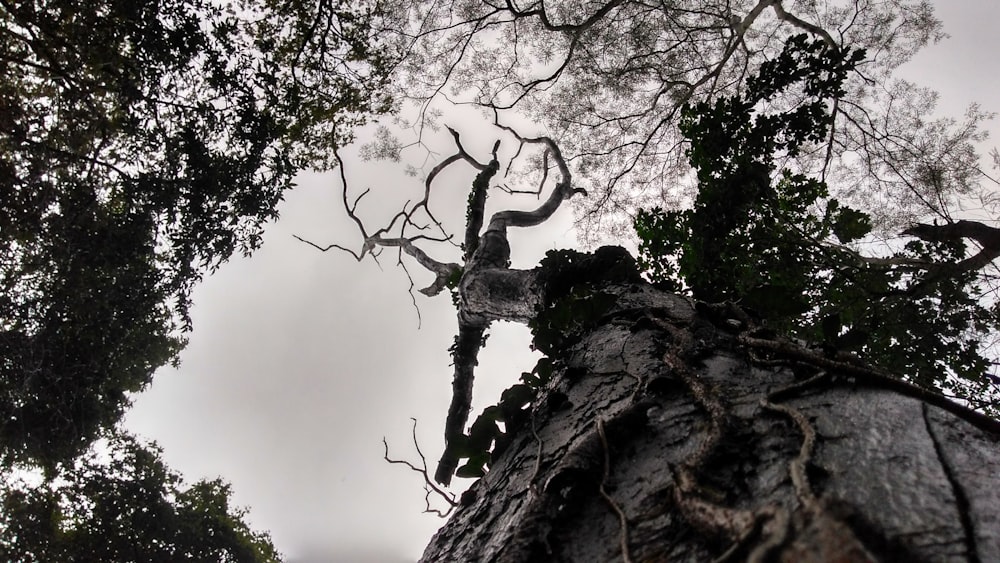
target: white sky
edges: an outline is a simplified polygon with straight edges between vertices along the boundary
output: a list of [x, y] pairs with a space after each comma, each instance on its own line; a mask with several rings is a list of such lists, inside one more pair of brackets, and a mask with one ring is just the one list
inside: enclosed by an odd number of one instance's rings
[[[409, 283], [389, 252], [382, 259], [383, 270], [369, 260], [359, 264], [344, 252], [321, 253], [291, 238], [294, 233], [322, 244], [335, 242], [357, 249], [361, 240], [342, 210], [337, 176], [305, 175], [280, 207], [281, 219], [266, 230], [263, 247], [250, 259], [234, 259], [202, 283], [194, 293], [193, 329], [179, 369], [162, 369], [127, 417], [126, 427], [162, 445], [167, 463], [190, 480], [220, 476], [233, 484], [235, 503], [249, 507], [252, 525], [270, 531], [276, 545], [290, 561], [397, 562], [416, 560], [441, 520], [425, 513], [420, 476], [382, 460], [382, 436], [388, 437], [393, 458], [417, 459], [410, 442], [410, 416], [419, 419], [418, 437], [432, 470], [441, 451], [444, 418], [450, 397], [451, 369], [447, 351], [457, 330], [449, 295], [429, 299], [417, 293], [422, 329], [406, 290]], [[994, 31], [1000, 20], [1000, 3], [995, 0], [937, 0], [939, 14], [951, 38], [929, 48], [903, 70], [903, 77], [941, 91], [940, 114], [960, 117], [969, 103], [980, 102], [986, 110], [1000, 111], [1000, 41]], [[477, 370], [475, 414], [534, 364], [526, 328], [502, 323], [494, 328]], [[354, 159], [347, 172], [355, 194], [372, 186], [358, 213], [395, 210], [403, 200], [420, 198], [421, 182], [403, 175], [393, 163], [361, 163]], [[549, 249], [575, 246], [568, 207], [543, 227], [511, 234], [515, 267], [531, 267]], [[439, 181], [435, 211], [449, 209], [459, 233], [472, 173], [461, 163]], [[468, 118], [454, 117], [447, 123], [466, 133], [465, 146], [484, 161], [495, 137], [482, 137], [483, 127]], [[412, 266], [418, 289], [430, 281], [428, 275]], [[989, 147], [1000, 145], [1000, 129], [994, 120]], [[435, 254], [431, 256], [456, 261], [457, 255]]]

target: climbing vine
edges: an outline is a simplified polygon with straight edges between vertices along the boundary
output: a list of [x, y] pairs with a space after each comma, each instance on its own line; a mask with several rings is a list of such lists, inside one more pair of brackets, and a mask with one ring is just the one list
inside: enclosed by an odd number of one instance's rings
[[[734, 301], [761, 316], [772, 330], [818, 344], [829, 354], [852, 352], [860, 360], [898, 374], [923, 387], [967, 400], [985, 411], [997, 413], [1000, 399], [988, 396], [990, 363], [981, 346], [983, 334], [1000, 329], [1000, 315], [979, 284], [976, 270], [957, 267], [968, 255], [962, 238], [945, 238], [911, 228], [906, 234], [916, 235], [889, 256], [865, 257], [872, 225], [868, 215], [829, 197], [825, 181], [779, 166], [825, 139], [835, 116], [828, 107], [843, 94], [842, 83], [864, 57], [864, 52], [839, 49], [799, 36], [790, 38], [779, 56], [762, 65], [743, 93], [685, 107], [679, 128], [691, 143], [686, 155], [697, 172], [698, 192], [693, 208], [682, 211], [655, 209], [640, 212], [634, 224], [641, 241], [639, 262], [651, 280], [673, 291], [685, 291], [704, 302]], [[804, 101], [791, 111], [768, 110], [768, 103], [777, 93], [798, 91]]]

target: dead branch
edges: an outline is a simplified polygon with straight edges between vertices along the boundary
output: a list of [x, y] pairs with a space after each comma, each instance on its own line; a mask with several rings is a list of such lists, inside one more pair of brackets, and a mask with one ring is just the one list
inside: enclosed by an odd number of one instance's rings
[[771, 6], [777, 18], [790, 24], [820, 37], [832, 48], [839, 48], [838, 44], [828, 32], [817, 25], [809, 23], [785, 11], [781, 4], [781, 0], [776, 0], [771, 2]]
[[[421, 462], [419, 467], [408, 461], [404, 460], [396, 460], [389, 457], [389, 450], [387, 441], [383, 436], [384, 454], [384, 460], [391, 464], [401, 464], [413, 471], [421, 474], [424, 480], [425, 498], [425, 512], [432, 513], [442, 518], [447, 517], [454, 509], [458, 504], [454, 495], [439, 488], [429, 477], [426, 459], [420, 448], [416, 434], [417, 419], [410, 417], [413, 423], [411, 432], [412, 434], [412, 442], [414, 445]], [[433, 508], [430, 503], [430, 495], [433, 493], [443, 499], [449, 506], [447, 510], [442, 512], [441, 510]]]
[[[497, 127], [513, 135], [521, 145], [528, 144], [540, 144], [546, 147], [544, 164], [547, 165], [548, 155], [553, 158], [561, 174], [561, 178], [547, 200], [540, 206], [532, 211], [502, 211], [493, 215], [488, 226], [488, 231], [506, 233], [507, 227], [531, 227], [542, 223], [552, 216], [562, 203], [577, 194], [587, 195], [585, 190], [572, 187], [572, 177], [565, 159], [556, 142], [547, 136], [531, 137], [523, 137], [511, 127], [499, 123], [498, 114], [494, 112], [494, 122]], [[546, 170], [542, 181], [547, 177], [547, 166], [543, 166]]]
[[414, 239], [408, 238], [399, 238], [387, 239], [379, 237], [371, 237], [365, 241], [364, 251], [370, 251], [375, 246], [398, 247], [404, 252], [412, 257], [422, 266], [429, 271], [436, 274], [435, 281], [429, 286], [418, 291], [428, 296], [435, 296], [446, 287], [449, 279], [461, 271], [461, 267], [455, 263], [442, 263], [431, 258], [421, 249], [412, 243]]
[[[436, 295], [447, 287], [457, 288], [459, 332], [452, 350], [454, 365], [452, 397], [445, 425], [446, 446], [434, 475], [436, 482], [448, 485], [458, 466], [471, 405], [474, 371], [486, 331], [493, 320], [525, 321], [532, 306], [527, 300], [533, 296], [530, 272], [510, 270], [510, 252], [506, 228], [536, 226], [551, 217], [563, 202], [583, 190], [573, 188], [569, 168], [557, 144], [549, 137], [522, 137], [514, 128], [497, 124], [499, 129], [514, 136], [519, 141], [518, 157], [524, 145], [538, 144], [544, 146], [542, 190], [550, 158], [561, 173], [561, 179], [547, 199], [533, 211], [506, 210], [493, 214], [483, 233], [485, 206], [488, 190], [500, 167], [498, 154], [500, 141], [493, 143], [490, 162], [484, 164], [468, 153], [457, 130], [448, 127], [457, 151], [433, 167], [425, 180], [423, 198], [411, 206], [407, 203], [382, 227], [370, 233], [359, 216], [359, 202], [371, 190], [365, 190], [351, 202], [343, 161], [338, 152], [344, 208], [362, 236], [362, 247], [358, 252], [337, 244], [323, 246], [296, 236], [301, 241], [321, 251], [336, 249], [349, 253], [358, 261], [369, 255], [376, 260], [381, 249], [394, 248], [398, 250], [397, 261], [409, 279], [412, 299], [413, 279], [403, 259], [404, 254], [435, 276], [434, 283], [418, 291], [428, 296]], [[467, 212], [468, 220], [464, 235], [464, 264], [442, 262], [430, 257], [416, 242], [450, 243], [452, 238], [429, 208], [433, 184], [443, 170], [456, 162], [465, 162], [478, 171], [472, 183]], [[420, 225], [416, 220], [417, 212], [422, 212], [440, 232], [441, 236], [407, 234], [407, 230], [423, 230], [431, 225]]]

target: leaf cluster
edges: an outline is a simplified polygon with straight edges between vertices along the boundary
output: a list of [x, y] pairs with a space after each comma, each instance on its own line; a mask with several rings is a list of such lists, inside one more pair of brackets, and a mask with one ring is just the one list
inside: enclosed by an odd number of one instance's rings
[[[826, 100], [837, 95], [848, 70], [863, 57], [863, 52], [834, 51], [819, 41], [807, 42], [804, 35], [790, 38], [779, 57], [762, 65], [758, 75], [748, 78], [746, 93], [718, 99], [714, 104], [700, 103], [684, 107], [680, 128], [689, 141], [688, 158], [697, 172], [699, 190], [693, 208], [681, 211], [643, 210], [635, 223], [641, 243], [639, 263], [655, 281], [679, 286], [682, 281], [691, 287], [696, 297], [710, 302], [737, 299], [753, 289], [769, 285], [771, 275], [792, 280], [802, 279], [810, 261], [809, 249], [800, 244], [799, 233], [822, 240], [835, 231], [843, 243], [867, 235], [867, 217], [830, 199], [824, 217], [815, 217], [811, 205], [828, 194], [824, 183], [784, 169], [777, 183], [771, 180], [777, 154], [796, 155], [805, 143], [822, 141], [828, 127]], [[806, 96], [799, 106], [790, 111], [769, 114], [759, 110], [781, 90], [798, 86]], [[765, 261], [760, 269], [741, 258], [746, 252]]]
[[69, 459], [116, 422], [128, 404], [127, 394], [146, 387], [154, 370], [175, 358], [189, 325], [190, 292], [200, 278], [238, 252], [249, 253], [259, 246], [264, 225], [277, 217], [277, 206], [299, 169], [328, 166], [332, 149], [350, 137], [349, 127], [385, 105], [372, 91], [382, 83], [386, 66], [360, 5], [323, 1], [315, 14], [306, 2], [250, 0], [236, 5], [205, 0], [43, 1], [3, 3], [0, 12], [0, 235], [0, 465], [35, 462], [49, 467]]
[[[634, 223], [641, 241], [639, 263], [651, 280], [673, 290], [689, 290], [697, 299], [709, 302], [733, 301], [758, 312], [773, 329], [822, 345], [830, 355], [846, 351], [931, 389], [946, 390], [973, 401], [986, 384], [987, 361], [980, 352], [978, 335], [1000, 326], [996, 313], [985, 306], [973, 272], [944, 274], [948, 266], [966, 257], [962, 242], [930, 243], [914, 239], [885, 259], [870, 261], [848, 245], [861, 243], [872, 228], [868, 215], [830, 198], [824, 181], [785, 169], [775, 172], [783, 158], [814, 147], [828, 135], [830, 119], [827, 104], [842, 94], [841, 84], [847, 73], [862, 60], [863, 52], [835, 50], [801, 36], [789, 39], [779, 57], [762, 65], [742, 94], [685, 107], [680, 128], [691, 144], [687, 154], [697, 172], [699, 192], [691, 210], [644, 210]], [[796, 108], [769, 113], [770, 98], [794, 89], [802, 100]]]
[[102, 455], [92, 452], [66, 467], [58, 476], [33, 486], [25, 481], [7, 480], [0, 489], [0, 558], [6, 561], [40, 562], [53, 561], [100, 561], [141, 562], [194, 561], [271, 562], [281, 560], [268, 536], [251, 530], [245, 522], [246, 511], [230, 506], [231, 488], [220, 480], [201, 481], [186, 487], [178, 475], [165, 467], [155, 444], [146, 445], [129, 436], [119, 434], [105, 442]]
[[459, 457], [468, 460], [455, 471], [458, 477], [473, 478], [485, 475], [487, 469], [494, 459], [502, 453], [514, 435], [530, 421], [532, 410], [535, 406], [539, 393], [549, 382], [556, 367], [551, 359], [543, 356], [531, 371], [522, 373], [520, 382], [503, 391], [497, 404], [485, 408], [472, 424], [467, 435], [461, 438], [454, 446]]
[[532, 347], [546, 354], [555, 356], [557, 351], [564, 350], [576, 343], [587, 330], [594, 327], [615, 303], [615, 297], [600, 290], [601, 286], [611, 283], [622, 284], [641, 280], [634, 260], [623, 248], [607, 246], [599, 248], [591, 255], [571, 250], [549, 250], [539, 264], [539, 280], [543, 288], [544, 300], [529, 323], [533, 336]]

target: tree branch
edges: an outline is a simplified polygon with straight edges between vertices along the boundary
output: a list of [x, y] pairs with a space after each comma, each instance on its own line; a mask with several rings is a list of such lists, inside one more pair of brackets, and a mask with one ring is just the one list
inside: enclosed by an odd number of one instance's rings
[[373, 236], [366, 240], [362, 254], [369, 252], [375, 246], [398, 247], [404, 252], [412, 257], [424, 268], [436, 274], [436, 279], [431, 285], [418, 291], [430, 297], [436, 295], [446, 287], [449, 279], [461, 272], [461, 266], [455, 263], [443, 263], [431, 258], [421, 249], [413, 244], [412, 239], [404, 238], [393, 238], [389, 239]]
[[777, 0], [770, 3], [777, 18], [793, 25], [820, 37], [831, 47], [835, 49], [839, 48], [838, 44], [828, 32], [817, 25], [809, 23], [785, 11], [781, 4], [781, 0]]
[[1000, 229], [975, 221], [961, 220], [957, 222], [940, 225], [917, 224], [906, 230], [901, 234], [912, 236], [928, 242], [937, 242], [956, 241], [962, 239], [973, 239], [983, 247], [978, 253], [955, 264], [940, 265], [941, 274], [952, 276], [969, 271], [978, 270], [984, 267], [1000, 256]]
[[[411, 462], [404, 460], [397, 460], [389, 457], [389, 448], [386, 440], [383, 436], [384, 454], [383, 459], [390, 464], [400, 464], [404, 465], [412, 471], [421, 474], [424, 480], [425, 496], [425, 512], [433, 513], [442, 518], [447, 517], [454, 509], [458, 504], [453, 494], [445, 492], [440, 488], [430, 479], [426, 462], [426, 458], [422, 452], [416, 434], [417, 419], [410, 417], [413, 423], [411, 431], [413, 444], [421, 461], [421, 467], [417, 467]], [[430, 496], [432, 492], [444, 500], [449, 506], [448, 510], [442, 511], [432, 507], [430, 503]]]
[[506, 227], [531, 227], [542, 223], [552, 216], [562, 203], [578, 193], [586, 195], [586, 191], [579, 188], [573, 189], [571, 175], [567, 164], [558, 146], [551, 138], [544, 136], [529, 138], [520, 136], [513, 128], [500, 124], [495, 118], [495, 123], [497, 127], [512, 134], [522, 144], [542, 144], [546, 146], [546, 155], [551, 155], [560, 171], [562, 178], [548, 198], [542, 205], [532, 211], [519, 211], [511, 210], [495, 213], [491, 218], [487, 231], [495, 231], [506, 235]]

